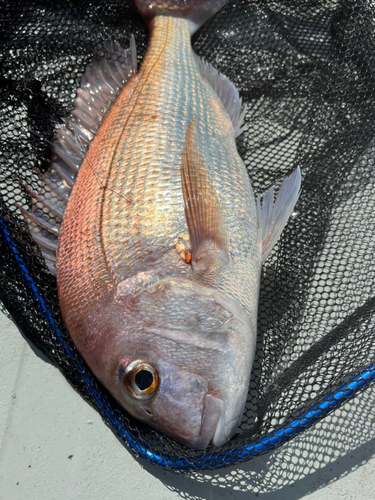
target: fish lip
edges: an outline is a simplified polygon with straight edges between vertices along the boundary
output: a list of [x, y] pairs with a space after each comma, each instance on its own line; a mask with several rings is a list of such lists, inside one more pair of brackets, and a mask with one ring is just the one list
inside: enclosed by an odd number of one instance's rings
[[202, 422], [200, 432], [198, 439], [194, 442], [193, 447], [198, 450], [205, 450], [214, 438], [220, 428], [221, 430], [225, 417], [225, 403], [222, 399], [216, 398], [208, 394], [205, 398], [202, 415]]
[[[216, 447], [220, 447], [229, 441], [233, 435], [237, 432], [238, 428], [241, 418], [237, 417], [233, 418], [228, 422], [225, 417], [226, 417], [225, 411], [224, 413], [222, 413], [217, 425], [214, 436], [211, 441], [211, 444]], [[230, 425], [233, 421], [236, 425]], [[241, 417], [243, 412], [240, 413]]]

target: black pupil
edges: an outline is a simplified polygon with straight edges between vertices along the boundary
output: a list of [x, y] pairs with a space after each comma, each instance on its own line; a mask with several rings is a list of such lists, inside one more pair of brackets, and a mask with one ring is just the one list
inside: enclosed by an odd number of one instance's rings
[[146, 370], [139, 370], [135, 376], [135, 383], [139, 389], [143, 391], [147, 389], [152, 385], [153, 381], [153, 375], [150, 371]]

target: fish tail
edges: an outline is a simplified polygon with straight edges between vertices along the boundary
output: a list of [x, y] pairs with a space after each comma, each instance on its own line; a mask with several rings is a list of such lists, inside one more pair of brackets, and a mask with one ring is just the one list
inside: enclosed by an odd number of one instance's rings
[[156, 15], [168, 16], [189, 19], [191, 26], [191, 33], [193, 33], [226, 4], [229, 0], [133, 0], [148, 25]]

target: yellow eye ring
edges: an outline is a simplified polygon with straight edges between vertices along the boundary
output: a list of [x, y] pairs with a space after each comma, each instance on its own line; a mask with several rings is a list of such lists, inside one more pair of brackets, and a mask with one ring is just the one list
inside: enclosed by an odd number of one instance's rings
[[131, 362], [125, 369], [122, 378], [122, 379], [125, 390], [134, 398], [140, 400], [145, 400], [151, 398], [155, 393], [159, 384], [159, 379], [157, 371], [150, 363], [139, 360]]

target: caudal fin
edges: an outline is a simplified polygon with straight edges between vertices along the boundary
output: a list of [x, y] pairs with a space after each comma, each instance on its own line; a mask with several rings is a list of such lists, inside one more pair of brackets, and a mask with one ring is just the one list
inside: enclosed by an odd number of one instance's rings
[[191, 31], [193, 33], [211, 17], [226, 4], [228, 0], [134, 0], [135, 4], [145, 20], [148, 24], [155, 16], [161, 15], [166, 16], [185, 18], [191, 21], [192, 27]]

